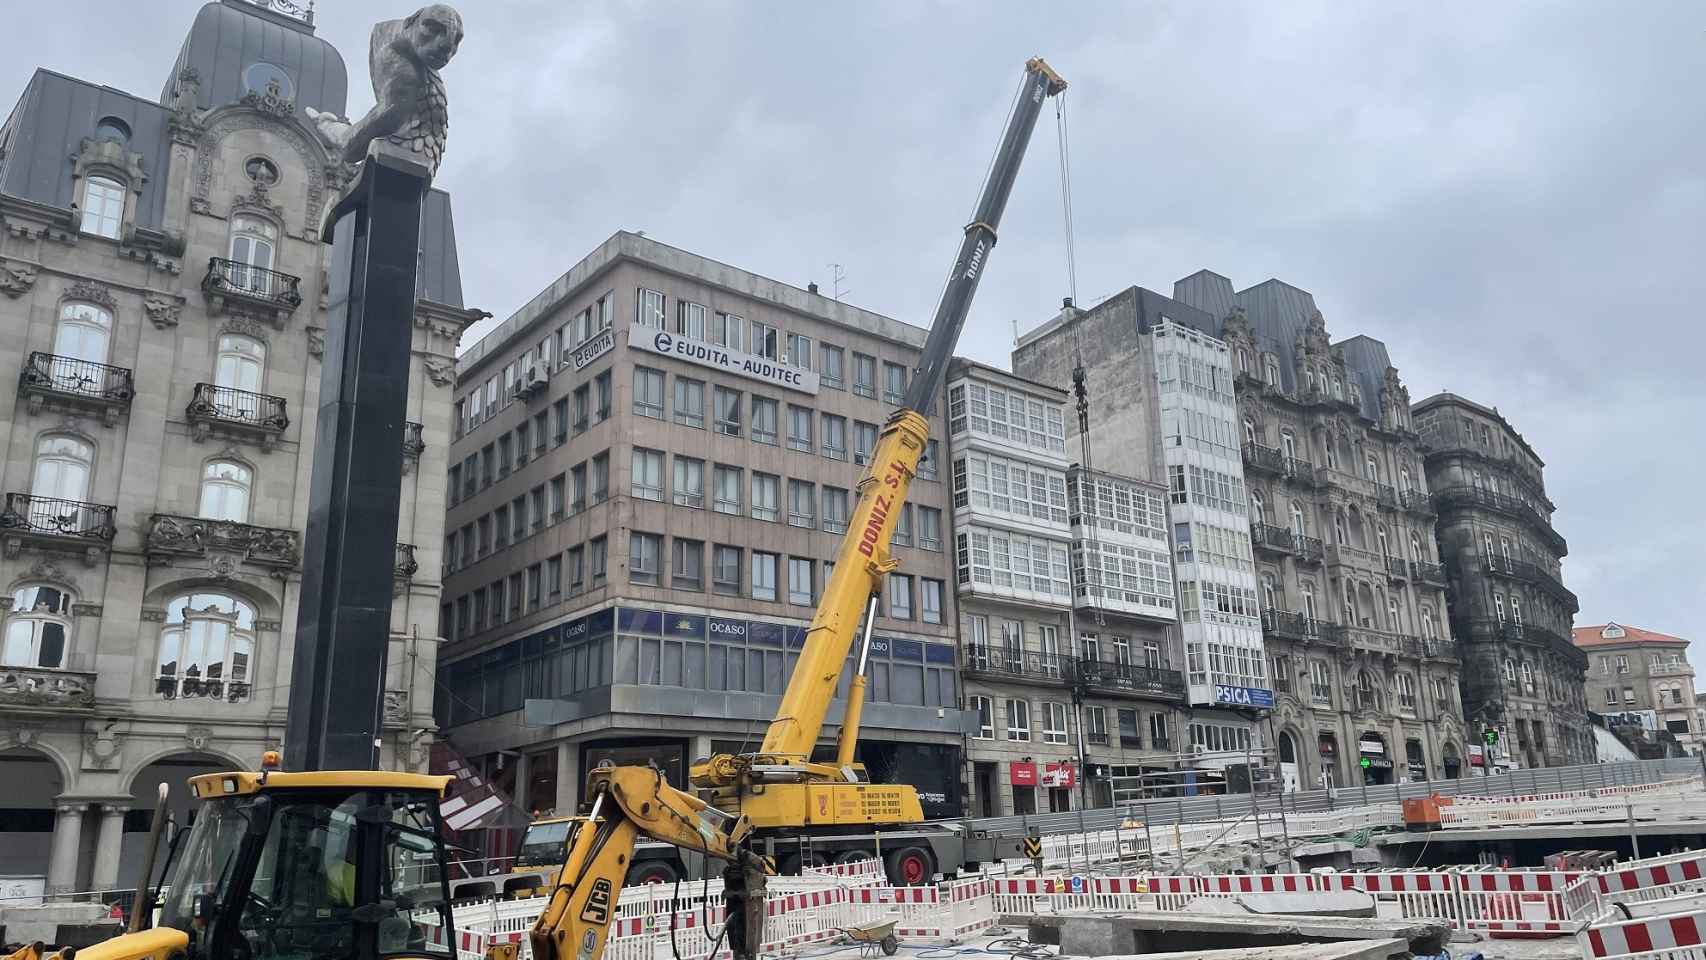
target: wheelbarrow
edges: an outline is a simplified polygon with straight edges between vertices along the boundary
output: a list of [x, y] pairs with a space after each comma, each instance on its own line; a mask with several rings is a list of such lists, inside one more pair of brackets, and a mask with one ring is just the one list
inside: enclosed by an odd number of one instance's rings
[[854, 943], [861, 946], [861, 957], [874, 957], [879, 949], [886, 956], [893, 956], [897, 951], [899, 942], [894, 932], [896, 924], [896, 920], [871, 921], [840, 929]]

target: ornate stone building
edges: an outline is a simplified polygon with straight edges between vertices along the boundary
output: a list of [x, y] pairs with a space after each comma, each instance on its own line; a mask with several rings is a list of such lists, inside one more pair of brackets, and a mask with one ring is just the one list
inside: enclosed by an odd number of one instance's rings
[[1381, 342], [1361, 335], [1334, 344], [1310, 293], [1274, 279], [1235, 294], [1228, 279], [1204, 270], [1176, 283], [1174, 297], [1215, 315], [1232, 358], [1242, 431], [1242, 454], [1263, 628], [1276, 698], [1272, 718], [1276, 759], [1289, 788], [1318, 786], [1325, 776], [1335, 785], [1414, 781], [1465, 774], [1466, 737], [1458, 700], [1458, 664], [1447, 626], [1444, 575], [1433, 548], [1433, 510], [1424, 485], [1423, 448], [1410, 421], [1408, 395]]
[[1464, 662], [1463, 695], [1466, 719], [1479, 731], [1488, 724], [1500, 732], [1496, 761], [1530, 767], [1594, 762], [1595, 750], [1587, 722], [1584, 684], [1588, 655], [1571, 643], [1573, 616], [1579, 607], [1575, 595], [1561, 583], [1560, 562], [1568, 546], [1552, 524], [1553, 503], [1546, 497], [1540, 457], [1496, 409], [1444, 392], [1417, 403], [1412, 413], [1426, 447], [1427, 482], [1439, 515], [1436, 539], [1450, 581], [1452, 630]]
[[[324, 341], [326, 247], [319, 241], [320, 214], [342, 181], [302, 111], [345, 111], [345, 68], [336, 50], [315, 36], [310, 17], [234, 0], [203, 6], [157, 101], [38, 69], [0, 132], [0, 379], [17, 386], [0, 397], [0, 590], [0, 776], [15, 786], [0, 797], [0, 875], [38, 874], [51, 891], [112, 888], [139, 852], [155, 783], [170, 782], [184, 807], [184, 777], [231, 764], [250, 766], [283, 735]], [[423, 232], [409, 420], [398, 440], [407, 448], [386, 698], [385, 764], [423, 769], [429, 745], [454, 344], [476, 312], [462, 308], [448, 197], [432, 193]]]

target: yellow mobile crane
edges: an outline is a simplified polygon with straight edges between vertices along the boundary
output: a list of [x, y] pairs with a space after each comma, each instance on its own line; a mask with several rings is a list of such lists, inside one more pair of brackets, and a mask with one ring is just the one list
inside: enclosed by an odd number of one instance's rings
[[[883, 578], [897, 566], [889, 550], [898, 515], [926, 446], [929, 406], [944, 377], [1042, 102], [1065, 89], [1065, 82], [1039, 57], [1029, 61], [1002, 139], [935, 315], [922, 359], [904, 404], [885, 425], [825, 593], [778, 711], [757, 753], [714, 757], [693, 767], [692, 779], [705, 798], [674, 788], [655, 769], [600, 767], [588, 775], [588, 813], [571, 819], [564, 858], [547, 906], [528, 935], [535, 960], [593, 960], [601, 955], [637, 843], [644, 837], [725, 861], [726, 935], [736, 957], [752, 957], [761, 941], [766, 861], [747, 846], [754, 828], [870, 827], [923, 821], [917, 793], [910, 785], [873, 785], [853, 760], [865, 687], [863, 650], [831, 765], [811, 757], [860, 623], [866, 648]], [[150, 889], [146, 867], [127, 933], [81, 951], [60, 951], [60, 960], [181, 960], [322, 960], [457, 959], [440, 802], [449, 778], [376, 771], [279, 772], [270, 752], [261, 770], [203, 775], [189, 781], [200, 813], [190, 829], [175, 834], [159, 884]], [[43, 960], [42, 946], [32, 943], [4, 960]], [[487, 960], [515, 960], [515, 944], [490, 948]], [[166, 806], [162, 798], [147, 859], [153, 861]], [[160, 925], [149, 930], [157, 899]]]

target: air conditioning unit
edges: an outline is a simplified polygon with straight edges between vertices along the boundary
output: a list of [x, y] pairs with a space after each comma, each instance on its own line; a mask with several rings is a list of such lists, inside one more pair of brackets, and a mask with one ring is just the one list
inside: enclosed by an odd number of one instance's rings
[[549, 382], [549, 376], [545, 371], [536, 365], [530, 365], [518, 382], [517, 387], [518, 392], [523, 395], [530, 395], [546, 388]]

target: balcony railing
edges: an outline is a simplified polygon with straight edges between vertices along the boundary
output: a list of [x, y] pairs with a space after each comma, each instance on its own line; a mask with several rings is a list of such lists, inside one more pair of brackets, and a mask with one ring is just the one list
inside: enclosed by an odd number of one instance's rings
[[1483, 555], [1483, 562], [1490, 573], [1535, 585], [1546, 592], [1556, 600], [1574, 610], [1580, 608], [1575, 594], [1562, 585], [1546, 568], [1528, 561], [1511, 560], [1499, 555]]
[[1485, 488], [1466, 486], [1456, 486], [1436, 491], [1432, 496], [1435, 509], [1441, 511], [1468, 506], [1480, 506], [1525, 522], [1560, 556], [1566, 551], [1565, 539], [1552, 528], [1549, 518], [1523, 500]]
[[237, 702], [248, 699], [253, 690], [249, 681], [227, 680], [220, 676], [203, 676], [199, 674], [180, 676], [175, 673], [159, 675], [156, 680], [155, 694], [166, 699], [201, 699]]
[[284, 398], [203, 382], [195, 385], [192, 399], [186, 410], [186, 417], [195, 427], [197, 440], [204, 440], [211, 428], [228, 429], [258, 437], [266, 447], [287, 429], [290, 423]]
[[1187, 691], [1181, 671], [1165, 668], [1105, 661], [1077, 660], [1075, 664], [1079, 680], [1088, 687], [1107, 691], [1181, 699]]
[[1425, 493], [1415, 490], [1401, 490], [1399, 494], [1399, 504], [1401, 508], [1427, 516], [1434, 516], [1434, 511], [1430, 497]]
[[1301, 613], [1271, 610], [1265, 610], [1262, 614], [1262, 623], [1264, 632], [1278, 638], [1306, 641], [1321, 639], [1325, 629], [1334, 626], [1318, 619], [1310, 618]]
[[[20, 666], [0, 666], [0, 708], [70, 709], [79, 710], [92, 709], [94, 705], [96, 675], [92, 670], [60, 669]], [[74, 666], [90, 666], [83, 662]]]
[[1393, 507], [1397, 507], [1399, 503], [1398, 496], [1395, 488], [1389, 485], [1376, 482], [1374, 488], [1377, 501], [1382, 505]]
[[32, 353], [20, 372], [19, 393], [27, 398], [30, 412], [35, 415], [50, 400], [101, 410], [108, 426], [116, 424], [118, 414], [128, 408], [134, 395], [133, 375], [131, 369], [38, 351]]
[[177, 557], [196, 558], [205, 556], [211, 551], [239, 556], [244, 562], [277, 569], [295, 569], [300, 563], [300, 534], [295, 530], [262, 526], [233, 521], [164, 514], [153, 514], [145, 538], [145, 551], [150, 558], [160, 560]]
[[8, 493], [4, 512], [0, 514], [0, 527], [8, 536], [17, 535], [50, 542], [61, 542], [73, 545], [104, 546], [115, 537], [114, 506], [40, 496], [24, 493]]
[[1444, 567], [1438, 564], [1416, 561], [1410, 561], [1411, 577], [1425, 582], [1443, 586], [1446, 582]]
[[1072, 670], [1070, 658], [1038, 652], [1011, 650], [1001, 647], [972, 644], [964, 649], [963, 671], [969, 675], [979, 675], [991, 678], [1046, 683], [1063, 684], [1070, 678]]
[[395, 548], [394, 571], [394, 578], [401, 580], [409, 580], [413, 578], [420, 568], [416, 558], [416, 548], [414, 544], [406, 543], [397, 543]]
[[208, 268], [200, 286], [215, 312], [258, 312], [278, 326], [303, 302], [299, 277], [225, 258], [210, 258]]
[[1389, 578], [1396, 580], [1406, 579], [1410, 576], [1409, 564], [1401, 558], [1388, 555], [1384, 557], [1385, 568]]
[[1245, 443], [1242, 447], [1243, 462], [1251, 468], [1277, 473], [1283, 472], [1285, 468], [1285, 457], [1279, 449], [1252, 443]]
[[1262, 523], [1254, 523], [1251, 527], [1251, 535], [1254, 547], [1259, 550], [1265, 549], [1289, 553], [1306, 562], [1319, 563], [1323, 557], [1324, 546], [1319, 539], [1299, 536], [1288, 528]]
[[1312, 462], [1295, 457], [1289, 456], [1284, 458], [1282, 469], [1283, 474], [1288, 478], [1311, 484], [1316, 482], [1314, 468]]

